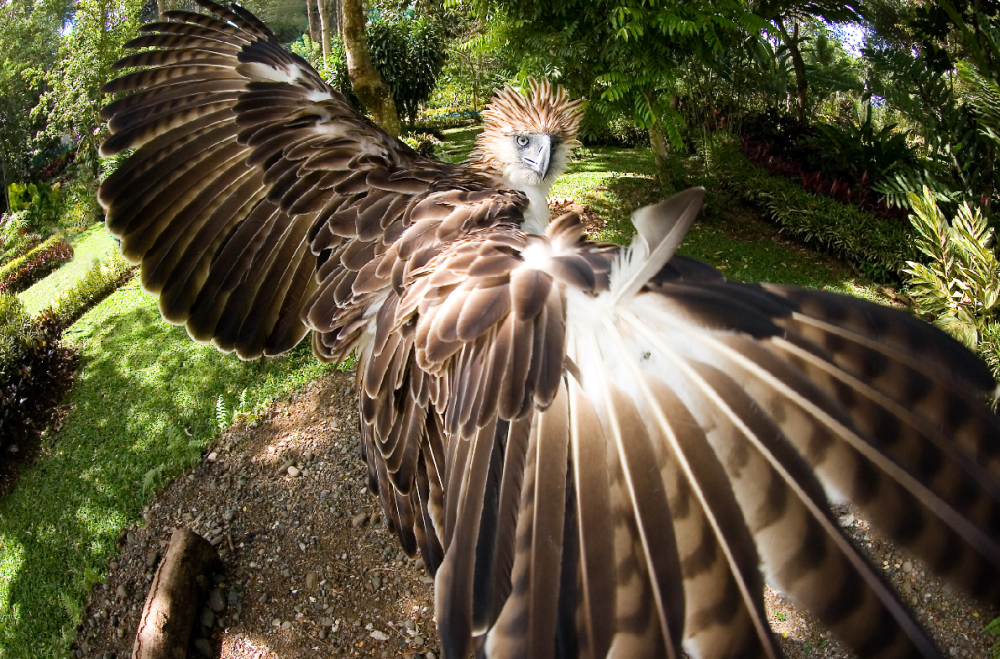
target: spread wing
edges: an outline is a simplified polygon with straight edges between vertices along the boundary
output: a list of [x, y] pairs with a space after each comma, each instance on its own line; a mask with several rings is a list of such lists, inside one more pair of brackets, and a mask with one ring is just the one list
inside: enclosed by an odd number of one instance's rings
[[701, 191], [691, 190], [636, 218], [645, 241], [626, 251], [585, 241], [577, 216], [555, 220], [544, 237], [526, 236], [512, 226], [493, 226], [444, 247], [383, 305], [358, 378], [371, 481], [406, 547], [418, 546], [437, 576], [436, 613], [447, 657], [466, 657], [473, 642], [489, 657], [647, 656], [746, 657], [780, 657], [764, 616], [761, 573], [866, 657], [938, 657], [938, 651], [891, 588], [845, 536], [830, 512], [828, 497], [846, 497], [857, 503], [875, 524], [968, 591], [995, 603], [1000, 592], [998, 421], [980, 401], [996, 386], [986, 367], [958, 343], [917, 319], [869, 303], [826, 293], [730, 282], [704, 263], [670, 256], [701, 204]]
[[616, 656], [779, 657], [763, 612], [762, 574], [817, 615], [866, 657], [937, 657], [937, 651], [898, 598], [840, 531], [828, 508], [828, 496], [849, 496], [898, 541], [968, 590], [995, 603], [1000, 592], [998, 422], [978, 400], [995, 386], [986, 368], [949, 337], [906, 315], [830, 294], [729, 282], [710, 267], [672, 254], [700, 206], [701, 192], [692, 190], [636, 216], [642, 240], [628, 250], [588, 242], [572, 214], [551, 224], [545, 236], [527, 236], [521, 228], [526, 199], [473, 169], [426, 161], [367, 121], [243, 9], [202, 3], [215, 17], [171, 11], [131, 45], [149, 49], [119, 63], [140, 69], [106, 85], [106, 92], [133, 91], [104, 110], [112, 132], [103, 152], [137, 149], [100, 188], [110, 227], [170, 322], [184, 323], [192, 336], [248, 358], [287, 351], [313, 329], [313, 348], [322, 359], [339, 359], [359, 346], [358, 388], [370, 481], [407, 552], [420, 551], [436, 577], [436, 611], [447, 657], [466, 659], [472, 647], [491, 657]]
[[[146, 34], [128, 44], [135, 48], [151, 48], [117, 62], [118, 69], [139, 69], [104, 85], [106, 93], [133, 92], [102, 109], [112, 134], [102, 147], [104, 156], [137, 149], [101, 186], [98, 197], [107, 210], [107, 226], [121, 241], [123, 256], [141, 266], [143, 287], [159, 297], [160, 311], [170, 323], [185, 324], [192, 337], [248, 359], [281, 353], [295, 345], [309, 330], [304, 320], [318, 293], [325, 295], [359, 271], [398, 237], [411, 216], [435, 212], [441, 203], [463, 203], [452, 196], [442, 200], [434, 196], [434, 183], [445, 176], [449, 193], [482, 189], [492, 183], [455, 167], [425, 159], [360, 115], [303, 60], [282, 48], [263, 24], [236, 4], [228, 8], [201, 2], [214, 16], [175, 10], [142, 28]], [[336, 358], [351, 347], [340, 341], [335, 348], [323, 348], [323, 357]], [[386, 281], [365, 273], [364, 282], [373, 294]], [[330, 313], [329, 306], [319, 305], [311, 314]], [[331, 316], [316, 322], [330, 328]]]
[[763, 612], [762, 575], [817, 616], [865, 657], [938, 657], [938, 652], [897, 595], [842, 532], [829, 509], [829, 497], [848, 497], [879, 527], [969, 592], [995, 603], [1000, 593], [1000, 460], [1000, 423], [981, 401], [997, 386], [985, 366], [958, 343], [918, 319], [869, 303], [822, 292], [730, 282], [705, 264], [671, 255], [701, 205], [701, 191], [693, 189], [636, 216], [643, 241], [626, 251], [585, 241], [579, 219], [569, 214], [552, 223], [544, 237], [523, 235], [516, 225], [495, 224], [439, 247], [382, 305], [358, 375], [370, 480], [406, 548], [418, 547], [436, 576], [436, 613], [447, 657], [466, 657], [473, 642], [487, 657], [646, 656], [745, 657], [780, 657]]

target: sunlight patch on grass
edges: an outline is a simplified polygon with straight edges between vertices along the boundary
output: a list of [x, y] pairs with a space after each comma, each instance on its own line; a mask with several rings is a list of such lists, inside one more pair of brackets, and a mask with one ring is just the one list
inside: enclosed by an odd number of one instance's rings
[[61, 432], [42, 448], [42, 456], [23, 472], [15, 488], [0, 503], [0, 654], [5, 659], [66, 656], [82, 606], [93, 583], [104, 578], [107, 558], [114, 553], [119, 529], [140, 520], [141, 509], [159, 487], [198, 459], [219, 432], [215, 419], [217, 397], [233, 407], [246, 388], [249, 408], [257, 411], [276, 398], [298, 388], [333, 367], [318, 363], [305, 342], [285, 357], [247, 363], [190, 340], [184, 329], [161, 321], [154, 299], [141, 291], [135, 279], [85, 315], [65, 336], [80, 349], [81, 360], [75, 384], [65, 403], [72, 407]]
[[95, 260], [99, 260], [112, 250], [118, 248], [102, 223], [97, 223], [78, 236], [72, 241], [74, 252], [73, 259], [23, 292], [18, 295], [30, 314], [36, 314], [43, 310], [85, 275]]

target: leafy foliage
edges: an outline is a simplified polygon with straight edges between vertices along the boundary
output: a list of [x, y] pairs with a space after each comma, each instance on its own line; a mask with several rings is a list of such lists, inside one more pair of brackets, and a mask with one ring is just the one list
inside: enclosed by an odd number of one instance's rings
[[435, 152], [435, 145], [442, 142], [434, 134], [420, 132], [422, 133], [412, 133], [401, 137], [402, 140], [419, 154], [425, 157], [433, 157]]
[[0, 292], [5, 291], [15, 293], [26, 289], [64, 263], [72, 259], [73, 253], [73, 248], [62, 236], [56, 235], [19, 258], [13, 260], [0, 268]]
[[769, 218], [779, 224], [784, 232], [837, 256], [847, 259], [868, 276], [878, 281], [890, 281], [899, 278], [907, 260], [913, 257], [910, 231], [902, 224], [894, 220], [881, 218], [856, 207], [842, 204], [811, 194], [795, 183], [754, 166], [731, 144], [721, 143], [709, 155], [719, 181], [744, 200], [757, 206]]
[[36, 233], [30, 232], [25, 211], [0, 215], [0, 267], [14, 259], [23, 255], [38, 245], [41, 241], [41, 237]]
[[[420, 105], [429, 99], [445, 61], [447, 53], [443, 27], [422, 16], [415, 17], [402, 13], [397, 14], [383, 13], [366, 23], [366, 31], [372, 62], [387, 83], [397, 106], [414, 122], [420, 109]], [[329, 59], [324, 62], [320, 44], [311, 41], [306, 33], [291, 44], [291, 50], [311, 63], [326, 81], [346, 95], [356, 107], [362, 105], [351, 89], [343, 43], [338, 39], [332, 40]]]
[[32, 320], [14, 295], [0, 291], [0, 451], [18, 440], [49, 410], [55, 393], [62, 390], [62, 385], [71, 373], [71, 362], [58, 344], [63, 326], [57, 317], [44, 313]]
[[127, 282], [134, 275], [136, 268], [123, 259], [117, 251], [113, 250], [102, 260], [94, 259], [92, 266], [74, 285], [60, 295], [50, 306], [51, 313], [58, 317], [63, 325], [67, 327], [71, 325], [90, 309]]
[[932, 318], [934, 323], [973, 349], [977, 347], [986, 325], [995, 318], [1000, 294], [1000, 266], [993, 248], [993, 232], [982, 213], [966, 204], [961, 204], [950, 224], [939, 209], [932, 191], [925, 187], [921, 195], [910, 193], [911, 219], [917, 234], [916, 245], [927, 262], [908, 261], [904, 271], [908, 274], [911, 293], [921, 311]]
[[13, 212], [24, 211], [26, 223], [29, 230], [44, 235], [52, 232], [58, 223], [60, 214], [64, 206], [60, 183], [51, 184], [43, 182], [23, 184], [13, 182], [8, 185], [9, 210]]

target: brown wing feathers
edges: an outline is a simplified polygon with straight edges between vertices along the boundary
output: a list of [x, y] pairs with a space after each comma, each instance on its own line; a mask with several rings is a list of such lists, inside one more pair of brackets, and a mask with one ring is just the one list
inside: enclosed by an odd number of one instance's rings
[[170, 322], [184, 323], [193, 337], [249, 358], [286, 351], [311, 330], [318, 357], [338, 361], [360, 346], [358, 388], [369, 479], [401, 544], [437, 574], [436, 609], [446, 656], [464, 658], [473, 649], [489, 656], [682, 656], [713, 658], [781, 656], [763, 615], [761, 572], [809, 608], [865, 657], [937, 657], [932, 643], [883, 580], [838, 530], [826, 497], [844, 495], [940, 572], [988, 601], [1000, 601], [1000, 422], [980, 401], [996, 386], [987, 369], [965, 349], [919, 321], [873, 305], [825, 293], [733, 283], [698, 261], [674, 256], [634, 299], [613, 310], [596, 302], [615, 288], [620, 249], [586, 242], [578, 216], [553, 220], [545, 237], [522, 233], [527, 197], [501, 188], [488, 170], [426, 161], [362, 117], [303, 61], [283, 49], [261, 22], [240, 7], [198, 2], [213, 15], [168, 11], [130, 46], [153, 49], [121, 60], [119, 69], [139, 68], [104, 86], [107, 93], [127, 93], [102, 110], [112, 133], [102, 151], [136, 150], [100, 188], [108, 224]]

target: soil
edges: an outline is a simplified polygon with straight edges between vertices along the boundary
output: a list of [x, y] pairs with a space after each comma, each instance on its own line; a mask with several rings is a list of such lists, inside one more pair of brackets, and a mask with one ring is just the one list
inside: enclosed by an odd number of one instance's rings
[[189, 657], [261, 659], [341, 655], [375, 657], [440, 657], [433, 615], [432, 581], [420, 562], [404, 557], [381, 517], [377, 498], [367, 490], [367, 470], [361, 460], [353, 374], [337, 372], [319, 379], [288, 400], [279, 402], [254, 422], [239, 421], [209, 448], [203, 461], [161, 491], [144, 511], [144, 524], [121, 530], [118, 553], [109, 560], [109, 580], [94, 586], [74, 646], [75, 657], [129, 657], [147, 590], [174, 528], [185, 526], [214, 542], [227, 569], [213, 577], [219, 611], [201, 610], [210, 627], [198, 624]]

